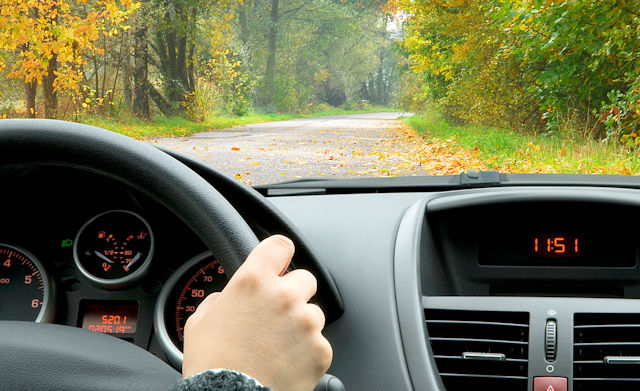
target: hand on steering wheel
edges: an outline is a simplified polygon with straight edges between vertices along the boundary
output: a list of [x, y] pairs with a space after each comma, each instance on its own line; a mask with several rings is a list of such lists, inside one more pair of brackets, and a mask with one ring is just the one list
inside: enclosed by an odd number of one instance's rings
[[322, 310], [317, 305], [307, 303], [316, 292], [317, 284], [315, 277], [306, 270], [295, 270], [285, 274], [294, 253], [294, 242], [283, 236], [272, 236], [258, 245], [239, 269], [222, 292], [208, 296], [188, 320], [185, 329], [183, 376], [188, 377], [203, 370], [222, 368], [236, 370], [247, 374], [274, 390], [312, 390], [329, 367], [332, 359], [332, 347], [321, 333], [325, 320]]

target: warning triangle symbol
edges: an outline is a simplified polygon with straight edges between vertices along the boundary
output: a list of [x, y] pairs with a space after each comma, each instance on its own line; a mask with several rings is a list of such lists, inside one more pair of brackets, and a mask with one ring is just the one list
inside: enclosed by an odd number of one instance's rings
[[550, 386], [545, 390], [548, 391], [555, 391], [554, 387], [552, 385], [548, 385]]

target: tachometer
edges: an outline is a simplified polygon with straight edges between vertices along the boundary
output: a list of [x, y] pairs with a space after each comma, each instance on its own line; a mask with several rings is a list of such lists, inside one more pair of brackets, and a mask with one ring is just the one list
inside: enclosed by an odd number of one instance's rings
[[41, 322], [51, 321], [52, 313], [50, 308], [51, 296], [51, 285], [40, 262], [32, 255], [25, 250], [5, 244], [0, 244], [0, 320], [32, 321]]
[[118, 287], [138, 279], [145, 273], [153, 256], [154, 240], [150, 225], [139, 215], [130, 211], [120, 210], [113, 210], [101, 214], [88, 221], [79, 231], [74, 244], [74, 256], [78, 270], [91, 281], [98, 285], [110, 287]]
[[181, 366], [184, 336], [183, 332], [186, 321], [195, 311], [197, 307], [209, 294], [222, 290], [228, 281], [222, 267], [211, 253], [207, 252], [194, 257], [178, 269], [166, 283], [159, 295], [155, 310], [154, 326], [165, 352], [172, 363], [177, 366]]

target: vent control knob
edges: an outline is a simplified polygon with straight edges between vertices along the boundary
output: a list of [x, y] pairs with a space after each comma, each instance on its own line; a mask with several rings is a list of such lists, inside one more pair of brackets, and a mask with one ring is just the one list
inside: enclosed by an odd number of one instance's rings
[[548, 319], [546, 324], [545, 333], [545, 351], [546, 361], [552, 362], [556, 360], [557, 350], [557, 323], [555, 319]]

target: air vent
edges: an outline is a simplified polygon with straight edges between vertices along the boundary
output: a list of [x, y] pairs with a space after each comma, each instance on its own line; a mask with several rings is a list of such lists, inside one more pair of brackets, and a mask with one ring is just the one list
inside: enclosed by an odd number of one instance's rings
[[439, 310], [425, 309], [425, 316], [429, 338], [439, 373], [447, 391], [478, 389], [502, 391], [526, 391], [528, 382], [528, 354], [529, 314], [524, 312], [499, 312], [477, 311]]
[[611, 390], [623, 391], [640, 389], [640, 314], [600, 314], [591, 313], [587, 314], [575, 314], [574, 323], [574, 391]]

